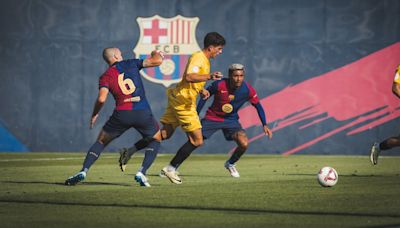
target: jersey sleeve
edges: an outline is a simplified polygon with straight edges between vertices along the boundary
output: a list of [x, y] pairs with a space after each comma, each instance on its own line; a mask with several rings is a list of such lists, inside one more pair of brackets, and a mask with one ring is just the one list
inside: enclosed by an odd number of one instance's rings
[[398, 84], [400, 84], [400, 65], [399, 65], [396, 70], [395, 73], [394, 82]]
[[254, 105], [258, 103], [259, 103], [259, 99], [255, 90], [251, 85], [247, 84], [247, 85], [249, 89], [249, 98], [248, 98], [250, 103]]
[[201, 72], [204, 64], [203, 59], [198, 55], [196, 54], [191, 56], [190, 61], [188, 65], [186, 70], [186, 74], [199, 73]]
[[214, 81], [212, 84], [207, 87], [208, 92], [209, 91], [211, 97], [213, 95], [217, 92], [218, 88], [218, 83], [221, 81]]
[[143, 67], [143, 65], [144, 59], [131, 59], [127, 60], [128, 62], [128, 67], [136, 66], [139, 69], [137, 70], [141, 70]]
[[99, 79], [99, 89], [104, 88], [102, 87], [107, 88], [109, 88], [110, 81], [109, 83], [110, 76], [107, 74], [103, 74]]

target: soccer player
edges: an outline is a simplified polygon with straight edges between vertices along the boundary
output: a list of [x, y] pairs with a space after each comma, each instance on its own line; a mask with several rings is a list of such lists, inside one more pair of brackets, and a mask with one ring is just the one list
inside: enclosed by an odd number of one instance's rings
[[[258, 97], [255, 90], [251, 85], [244, 81], [245, 71], [243, 64], [232, 64], [229, 68], [229, 78], [213, 82], [207, 89], [202, 91], [202, 97], [204, 98], [199, 100], [197, 108], [197, 112], [199, 113], [210, 96], [215, 96], [212, 104], [208, 109], [205, 116], [201, 121], [202, 127], [202, 132], [204, 139], [209, 139], [217, 130], [222, 130], [227, 141], [236, 141], [237, 147], [229, 159], [225, 162], [224, 166], [229, 172], [232, 177], [239, 178], [240, 174], [235, 167], [236, 163], [246, 151], [248, 146], [248, 138], [239, 121], [238, 111], [246, 102], [250, 102], [255, 108], [262, 124], [264, 133], [272, 139], [272, 131], [268, 128], [264, 111], [262, 106], [259, 101]], [[185, 158], [187, 158], [194, 149], [190, 151], [186, 151]], [[175, 164], [175, 167], [179, 166], [184, 160], [181, 160], [180, 163]]]
[[181, 82], [177, 84], [175, 88], [167, 90], [168, 102], [166, 110], [160, 121], [163, 125], [161, 132], [163, 140], [171, 137], [179, 125], [186, 133], [188, 140], [177, 152], [177, 153], [168, 165], [161, 170], [166, 175], [172, 183], [181, 184], [182, 182], [180, 178], [175, 171], [176, 165], [185, 159], [187, 151], [191, 151], [195, 148], [203, 144], [203, 138], [201, 130], [201, 124], [196, 109], [196, 99], [198, 94], [202, 91], [207, 80], [220, 80], [223, 76], [221, 72], [216, 72], [210, 73], [210, 60], [221, 54], [226, 41], [223, 36], [216, 32], [207, 33], [204, 39], [204, 45], [202, 50], [194, 53], [188, 61]]
[[118, 137], [133, 126], [144, 138], [134, 145], [147, 146], [144, 159], [141, 167], [135, 176], [135, 180], [142, 186], [151, 187], [145, 175], [147, 170], [151, 165], [156, 157], [160, 146], [161, 135], [159, 129], [158, 123], [154, 118], [149, 104], [146, 98], [142, 81], [139, 72], [142, 68], [159, 66], [163, 60], [163, 54], [159, 51], [153, 51], [150, 57], [143, 60], [139, 59], [133, 59], [123, 60], [121, 52], [118, 48], [113, 47], [109, 48], [105, 48], [103, 52], [103, 58], [110, 67], [99, 77], [99, 90], [98, 97], [94, 106], [90, 122], [90, 129], [94, 125], [109, 93], [112, 94], [115, 100], [115, 109], [112, 115], [102, 128], [95, 143], [89, 149], [80, 172], [75, 175], [70, 177], [65, 181], [65, 185], [74, 185], [85, 179], [87, 173], [90, 168], [99, 157], [104, 148], [114, 139]]
[[[382, 151], [391, 149], [395, 147], [399, 147], [400, 145], [400, 135], [396, 136], [393, 136], [379, 143], [375, 142], [372, 147], [371, 149], [370, 156], [370, 160], [373, 165], [377, 165], [378, 161], [378, 158], [381, 152]], [[392, 90], [393, 94], [399, 98], [400, 98], [400, 64], [395, 71], [395, 76], [394, 80], [392, 84]]]

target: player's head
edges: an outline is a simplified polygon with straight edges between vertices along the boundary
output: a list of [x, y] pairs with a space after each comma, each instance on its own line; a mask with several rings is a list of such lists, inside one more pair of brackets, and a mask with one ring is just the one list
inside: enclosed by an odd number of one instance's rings
[[204, 38], [204, 49], [206, 49], [209, 54], [210, 58], [214, 58], [218, 55], [222, 53], [222, 50], [226, 42], [224, 37], [218, 33], [216, 32], [209, 32]]
[[110, 48], [105, 48], [103, 51], [103, 58], [107, 63], [107, 64], [111, 65], [116, 62], [122, 61], [123, 59], [121, 51], [117, 48], [113, 47], [108, 47]]
[[231, 88], [237, 88], [241, 86], [244, 80], [245, 72], [244, 66], [243, 65], [238, 63], [233, 63], [235, 64], [230, 65], [229, 70], [229, 83]]

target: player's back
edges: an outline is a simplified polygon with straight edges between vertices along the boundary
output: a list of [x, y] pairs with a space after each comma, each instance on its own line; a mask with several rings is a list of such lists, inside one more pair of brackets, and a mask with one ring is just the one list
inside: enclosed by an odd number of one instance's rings
[[137, 59], [130, 59], [117, 62], [108, 68], [99, 79], [99, 88], [104, 87], [108, 88], [110, 92], [113, 96], [115, 100], [115, 110], [135, 110], [150, 109], [149, 105], [146, 98], [142, 80], [141, 79], [139, 71], [143, 68], [143, 60]]

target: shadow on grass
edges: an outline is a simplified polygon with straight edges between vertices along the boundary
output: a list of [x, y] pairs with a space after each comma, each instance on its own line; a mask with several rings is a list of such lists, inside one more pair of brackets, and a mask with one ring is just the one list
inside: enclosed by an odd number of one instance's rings
[[301, 211], [285, 210], [263, 209], [239, 208], [229, 208], [207, 207], [181, 206], [153, 205], [126, 204], [106, 203], [80, 203], [49, 201], [39, 201], [41, 200], [33, 201], [24, 200], [8, 199], [0, 199], [0, 203], [9, 203], [32, 204], [40, 204], [60, 206], [75, 206], [98, 207], [130, 208], [162, 209], [179, 210], [205, 211], [225, 212], [238, 213], [261, 214], [278, 214], [301, 215], [324, 216], [340, 216], [361, 217], [396, 218], [400, 218], [400, 214], [386, 213], [373, 213], [351, 212], [343, 212]]
[[[231, 176], [227, 175], [210, 175], [212, 174], [208, 175], [199, 175], [183, 174], [179, 174], [180, 177], [199, 177], [216, 178], [224, 178], [226, 177], [231, 178]], [[160, 177], [160, 175], [158, 174], [148, 174], [145, 176]], [[162, 178], [164, 178], [163, 176]]]
[[[355, 173], [351, 174], [339, 174], [339, 177], [396, 177], [400, 176], [399, 174], [388, 175], [384, 175], [368, 174], [360, 174]], [[304, 174], [286, 173], [283, 175], [294, 176], [311, 176], [315, 177], [318, 175], [316, 174]]]
[[[37, 184], [56, 185], [60, 185], [65, 186], [64, 182], [55, 182], [37, 181], [0, 181], [0, 183], [19, 184]], [[95, 185], [104, 186], [108, 186], [106, 185], [113, 186], [126, 186], [131, 187], [131, 185], [127, 183], [119, 183], [101, 182], [82, 182], [78, 184], [80, 185], [84, 185], [91, 186], [89, 185], [97, 186]]]

